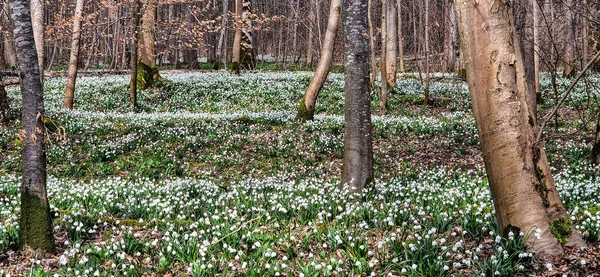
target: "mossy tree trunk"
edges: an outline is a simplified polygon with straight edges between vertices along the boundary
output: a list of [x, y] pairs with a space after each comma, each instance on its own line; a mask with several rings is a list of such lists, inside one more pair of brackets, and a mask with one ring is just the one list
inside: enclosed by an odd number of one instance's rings
[[22, 103], [23, 108], [22, 117], [22, 129], [19, 133], [23, 146], [23, 171], [21, 189], [21, 202], [19, 226], [19, 238], [22, 247], [30, 247], [37, 250], [52, 251], [56, 248], [53, 235], [52, 221], [46, 189], [46, 131], [44, 123], [44, 116], [45, 112], [42, 85], [37, 54], [34, 41], [34, 32], [31, 19], [30, 4], [28, 0], [13, 0], [10, 2], [13, 15], [19, 68], [21, 79]]
[[519, 39], [516, 35], [512, 6], [510, 0], [488, 1], [456, 0], [456, 6], [460, 23], [461, 48], [467, 71], [467, 78], [487, 174], [500, 230], [505, 234], [511, 231], [516, 232], [532, 233], [539, 229], [538, 238], [532, 234], [528, 242], [539, 257], [563, 255], [564, 245], [581, 249], [585, 244], [568, 219], [568, 215], [558, 195], [542, 145], [536, 143], [538, 131], [536, 120], [528, 103], [531, 99], [529, 94]]
[[343, 15], [345, 62], [345, 116], [344, 139], [344, 150], [342, 182], [349, 189], [353, 191], [360, 190], [373, 181], [374, 176], [373, 165], [373, 154], [371, 125], [369, 81], [370, 77], [369, 66], [369, 46], [368, 37], [364, 34], [368, 34], [367, 11], [367, 0], [346, 0], [344, 4]]
[[327, 78], [332, 60], [336, 34], [338, 29], [341, 15], [342, 0], [332, 0], [331, 2], [326, 34], [323, 43], [320, 58], [314, 75], [310, 82], [308, 87], [299, 105], [298, 113], [295, 119], [302, 121], [312, 120], [314, 117], [315, 106], [317, 98]]

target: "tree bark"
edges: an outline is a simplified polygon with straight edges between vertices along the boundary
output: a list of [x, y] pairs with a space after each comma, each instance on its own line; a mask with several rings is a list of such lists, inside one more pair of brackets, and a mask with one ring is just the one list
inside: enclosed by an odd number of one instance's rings
[[38, 65], [40, 69], [40, 78], [43, 84], [44, 75], [43, 74], [45, 55], [45, 42], [44, 29], [45, 31], [44, 22], [44, 0], [30, 0], [31, 13], [31, 17], [34, 35], [36, 49], [37, 53]]
[[23, 107], [22, 120], [23, 129], [19, 132], [23, 147], [23, 171], [21, 189], [21, 202], [19, 228], [19, 236], [21, 247], [27, 247], [47, 251], [54, 251], [55, 245], [53, 234], [52, 221], [46, 187], [46, 131], [44, 123], [44, 114], [45, 114], [43, 93], [38, 55], [35, 42], [30, 9], [30, 4], [28, 0], [12, 0], [10, 4], [12, 9], [20, 75], [21, 79], [22, 103]]
[[[4, 37], [3, 40], [3, 53], [5, 68], [9, 69], [13, 69], [17, 67], [17, 56], [15, 46], [13, 33], [9, 27], [8, 30], [3, 32]], [[2, 22], [2, 26], [7, 26], [12, 25], [11, 20], [9, 15], [10, 13], [8, 5], [4, 5], [3, 12], [1, 16]]]
[[449, 0], [448, 3], [449, 25], [449, 29], [448, 33], [449, 37], [448, 55], [449, 66], [448, 70], [455, 72], [459, 72], [460, 56], [459, 38], [458, 29], [458, 24], [456, 12], [455, 4], [454, 0]]
[[375, 89], [375, 85], [377, 78], [377, 69], [376, 48], [375, 50], [376, 44], [376, 36], [374, 30], [375, 27], [372, 16], [373, 12], [373, 0], [368, 0], [368, 14], [369, 36], [370, 55], [371, 73], [371, 90]]
[[141, 34], [140, 33], [140, 21], [142, 5], [141, 0], [135, 0], [133, 12], [133, 44], [131, 49], [130, 69], [131, 73], [130, 82], [130, 105], [134, 111], [137, 109], [137, 96], [138, 62], [138, 46]]
[[563, 71], [563, 77], [568, 78], [572, 78], [575, 76], [576, 72], [574, 64], [575, 64], [575, 42], [576, 44], [574, 26], [575, 28], [575, 21], [573, 9], [573, 0], [567, 0], [562, 4], [566, 5], [565, 10], [564, 42], [563, 59], [564, 68]]
[[317, 97], [327, 78], [332, 60], [336, 34], [338, 29], [341, 15], [342, 0], [332, 0], [328, 22], [327, 29], [321, 50], [321, 56], [315, 73], [310, 83], [304, 96], [300, 102], [298, 113], [296, 119], [303, 121], [312, 120], [314, 116], [314, 111]]
[[513, 6], [513, 12], [515, 20], [515, 26], [517, 35], [519, 39], [520, 52], [522, 53], [524, 70], [528, 90], [530, 99], [526, 102], [531, 106], [529, 108], [534, 117], [537, 115], [537, 96], [535, 92], [535, 57], [534, 40], [533, 3], [529, 0], [515, 0]]
[[374, 177], [373, 166], [373, 155], [371, 125], [369, 80], [369, 48], [367, 35], [368, 31], [367, 14], [367, 0], [346, 0], [343, 13], [345, 61], [345, 105], [344, 150], [342, 181], [351, 191], [360, 190], [373, 181]]
[[387, 2], [385, 11], [387, 13], [385, 22], [386, 26], [386, 35], [385, 42], [387, 54], [386, 57], [386, 70], [388, 87], [392, 89], [396, 86], [397, 63], [398, 43], [397, 15], [397, 11], [396, 6], [394, 0], [383, 0]]
[[233, 74], [239, 74], [241, 69], [247, 69], [251, 70], [255, 68], [256, 61], [255, 57], [251, 32], [252, 32], [252, 24], [249, 17], [251, 10], [251, 0], [236, 0], [236, 15], [238, 18], [238, 23], [236, 27], [236, 32], [234, 40], [232, 67]]
[[217, 62], [219, 62], [224, 65], [226, 65], [226, 57], [224, 54], [223, 48], [225, 43], [227, 26], [228, 16], [228, 0], [223, 0], [223, 9], [221, 21], [221, 27], [218, 44], [217, 47]]
[[[509, 232], [534, 232], [538, 227], [541, 232], [530, 236], [528, 242], [539, 257], [563, 255], [563, 245], [574, 247], [586, 247], [584, 243], [570, 221], [556, 190], [543, 147], [535, 143], [537, 134], [536, 121], [529, 104], [530, 99], [521, 50], [514, 26], [515, 22], [511, 5], [508, 0], [496, 1], [488, 1], [456, 0], [460, 23], [461, 47], [468, 74], [467, 78], [487, 174], [500, 230], [505, 234]], [[550, 226], [557, 227], [562, 231], [553, 233]]]
[[145, 89], [152, 86], [154, 82], [160, 79], [159, 71], [156, 62], [156, 45], [155, 34], [156, 12], [157, 3], [151, 0], [146, 2], [143, 8], [143, 13], [140, 28], [140, 38], [138, 42], [138, 59], [139, 61], [137, 71], [137, 88], [141, 89]]
[[[4, 85], [0, 83], [0, 124], [6, 124], [8, 121], [8, 114], [10, 110], [7, 93]], [[0, 82], [3, 82], [2, 77], [0, 74]]]
[[306, 65], [311, 68], [314, 62], [313, 60], [314, 58], [314, 51], [313, 47], [314, 43], [315, 23], [316, 17], [315, 13], [316, 13], [315, 5], [316, 5], [315, 0], [310, 0], [309, 2], [310, 10], [309, 14], [308, 37], [308, 43], [307, 50]]
[[[381, 80], [380, 101], [379, 108], [382, 114], [386, 112], [387, 106], [387, 98], [388, 88], [390, 85], [390, 79], [388, 72], [389, 67], [388, 66], [389, 59], [388, 56], [388, 40], [391, 38], [388, 35], [388, 31], [389, 27], [387, 18], [389, 14], [387, 11], [389, 8], [389, 0], [382, 0], [382, 5], [381, 26], [381, 36], [382, 40], [381, 47]], [[395, 41], [395, 38], [392, 39]]]
[[531, 0], [533, 8], [533, 29], [534, 61], [534, 73], [535, 91], [536, 99], [540, 99], [541, 95], [540, 94], [540, 78], [539, 80], [540, 72], [540, 42], [541, 44], [540, 38], [542, 11], [540, 5], [537, 0]]
[[63, 108], [71, 109], [73, 108], [74, 100], [75, 85], [77, 76], [77, 69], [78, 65], [79, 51], [81, 31], [82, 15], [84, 7], [85, 0], [77, 0], [76, 5], [74, 18], [72, 39], [70, 57], [68, 67], [67, 80], [65, 94], [63, 101]]
[[398, 51], [398, 60], [399, 64], [398, 67], [398, 71], [403, 73], [405, 72], [404, 65], [404, 41], [402, 33], [402, 19], [401, 14], [402, 16], [401, 7], [401, 0], [397, 0], [396, 2], [397, 16], [397, 23]]
[[430, 62], [429, 51], [430, 53], [429, 44], [429, 0], [424, 0], [425, 8], [425, 25], [424, 36], [425, 58], [425, 75], [426, 73], [424, 100], [425, 105], [429, 105], [429, 100], [430, 74]]
[[597, 120], [596, 130], [594, 138], [594, 143], [592, 149], [592, 162], [596, 165], [600, 165], [600, 116]]

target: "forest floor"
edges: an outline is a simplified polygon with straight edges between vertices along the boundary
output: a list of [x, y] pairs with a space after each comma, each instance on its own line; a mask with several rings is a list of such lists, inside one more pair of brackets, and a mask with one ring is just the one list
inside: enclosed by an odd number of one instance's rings
[[[561, 260], [543, 261], [534, 258], [522, 242], [534, 231], [500, 237], [484, 169], [466, 84], [451, 75], [436, 74], [431, 89], [434, 105], [423, 106], [423, 83], [413, 74], [400, 74], [385, 114], [378, 113], [378, 93], [372, 93], [375, 183], [357, 196], [338, 189], [343, 151], [343, 74], [331, 74], [319, 98], [315, 120], [304, 123], [294, 121], [297, 105], [313, 74], [304, 72], [247, 73], [237, 77], [221, 72], [162, 72], [167, 82], [139, 93], [140, 110], [134, 113], [128, 105], [128, 76], [84, 76], [78, 80], [74, 111], [60, 109], [65, 81], [63, 77], [48, 77], [45, 86], [47, 125], [52, 137], [48, 152], [48, 192], [54, 216], [57, 253], [42, 255], [14, 250], [18, 242], [20, 147], [17, 132], [20, 97], [16, 87], [8, 89], [15, 120], [9, 128], [0, 128], [0, 277], [15, 276], [348, 276], [600, 276], [600, 210], [598, 168], [588, 163], [600, 93], [598, 77], [591, 77], [576, 88], [549, 127], [546, 147], [557, 186], [574, 224], [590, 246], [583, 252], [570, 252]], [[547, 78], [541, 80], [545, 98], [555, 99]], [[553, 106], [553, 100], [540, 105], [540, 118]], [[565, 90], [570, 81], [559, 79], [559, 89]]]

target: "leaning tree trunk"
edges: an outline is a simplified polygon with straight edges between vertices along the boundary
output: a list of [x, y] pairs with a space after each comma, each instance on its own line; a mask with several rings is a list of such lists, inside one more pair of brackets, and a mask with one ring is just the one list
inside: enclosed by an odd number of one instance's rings
[[44, 19], [44, 0], [30, 0], [31, 10], [31, 15], [33, 30], [34, 34], [35, 46], [37, 53], [38, 64], [41, 73], [40, 77], [43, 86], [43, 81], [44, 77], [43, 73], [45, 56], [45, 52]]
[[360, 190], [373, 181], [374, 176], [373, 167], [373, 155], [371, 125], [369, 79], [369, 50], [368, 37], [364, 34], [368, 34], [367, 11], [367, 0], [346, 0], [343, 13], [345, 62], [345, 106], [344, 151], [342, 181], [350, 190], [355, 191]]
[[390, 89], [394, 88], [396, 83], [397, 65], [398, 42], [397, 15], [397, 11], [396, 6], [394, 0], [383, 0], [387, 2], [386, 5], [387, 9], [384, 10], [387, 12], [385, 21], [386, 27], [386, 34], [385, 43], [387, 52], [385, 61], [386, 65], [387, 82]]
[[140, 21], [142, 5], [141, 0], [135, 0], [133, 12], [133, 40], [131, 50], [130, 69], [131, 73], [130, 82], [130, 105], [135, 111], [137, 108], [137, 104], [138, 64], [138, 49], [140, 37]]
[[534, 232], [539, 228], [541, 232], [529, 237], [529, 242], [539, 257], [563, 255], [563, 245], [583, 248], [585, 244], [573, 227], [556, 190], [543, 147], [536, 140], [537, 133], [536, 120], [531, 111], [529, 103], [530, 99], [519, 41], [514, 28], [515, 22], [510, 1], [480, 1], [476, 4], [474, 0], [456, 0], [460, 23], [461, 47], [468, 74], [467, 78], [487, 173], [500, 231], [506, 234], [510, 231], [517, 233], [521, 231], [525, 233]]
[[63, 108], [71, 109], [73, 108], [74, 98], [75, 85], [77, 76], [77, 68], [79, 55], [79, 51], [81, 31], [82, 14], [84, 8], [85, 0], [77, 0], [76, 5], [74, 18], [72, 39], [71, 46], [70, 58], [68, 66], [67, 80], [65, 93], [63, 101]]
[[563, 62], [564, 64], [563, 77], [567, 78], [571, 78], [575, 77], [576, 70], [574, 65], [575, 61], [575, 42], [576, 44], [574, 26], [575, 28], [575, 19], [573, 10], [573, 0], [568, 0], [562, 5], [566, 5], [565, 10], [565, 15], [564, 38]]
[[19, 133], [23, 148], [22, 154], [23, 158], [23, 171], [21, 189], [21, 202], [19, 228], [19, 236], [21, 247], [28, 247], [52, 252], [55, 248], [52, 221], [46, 187], [46, 131], [44, 123], [44, 102], [39, 63], [34, 41], [34, 30], [32, 24], [30, 9], [30, 4], [28, 0], [12, 0], [11, 5], [13, 16], [19, 68], [21, 79], [22, 103], [23, 107], [22, 120], [22, 129]]
[[155, 33], [156, 11], [157, 4], [152, 0], [146, 2], [143, 9], [143, 13], [141, 21], [141, 26], [140, 34], [141, 38], [138, 45], [138, 54], [139, 60], [137, 72], [137, 85], [138, 89], [145, 89], [152, 86], [154, 82], [160, 79], [159, 71], [156, 62], [156, 48]]
[[332, 60], [336, 34], [339, 24], [341, 13], [342, 0], [331, 0], [330, 11], [326, 34], [321, 49], [321, 56], [315, 73], [309, 85], [305, 94], [300, 102], [298, 113], [296, 118], [302, 121], [313, 120], [314, 115], [316, 100], [321, 89], [327, 78]]

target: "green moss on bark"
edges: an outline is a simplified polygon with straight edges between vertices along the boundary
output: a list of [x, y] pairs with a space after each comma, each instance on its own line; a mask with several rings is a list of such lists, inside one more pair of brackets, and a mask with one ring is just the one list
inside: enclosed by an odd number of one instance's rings
[[161, 80], [159, 72], [158, 67], [151, 67], [147, 65], [140, 61], [138, 61], [137, 85], [137, 89], [146, 89], [153, 86], [157, 82]]
[[550, 228], [551, 232], [553, 235], [561, 245], [565, 245], [566, 244], [568, 239], [572, 234], [572, 224], [571, 220], [565, 217], [561, 217], [551, 222], [550, 223]]
[[305, 101], [305, 97], [303, 97], [300, 102], [299, 105], [298, 112], [296, 118], [296, 120], [303, 122], [308, 121], [310, 121], [314, 119], [314, 106], [311, 110], [306, 107]]
[[21, 194], [21, 211], [19, 235], [19, 243], [21, 248], [26, 247], [30, 247], [36, 250], [41, 250], [49, 252], [53, 252], [55, 249], [55, 244], [52, 229], [52, 219], [48, 202], [42, 201], [37, 195], [31, 194], [26, 188]]
[[543, 170], [539, 167], [537, 165], [535, 169], [535, 173], [537, 180], [537, 184], [536, 182], [535, 187], [536, 191], [541, 198], [543, 203], [545, 207], [548, 207], [550, 203], [549, 204], [548, 194], [549, 190], [545, 182], [545, 175], [543, 174]]

